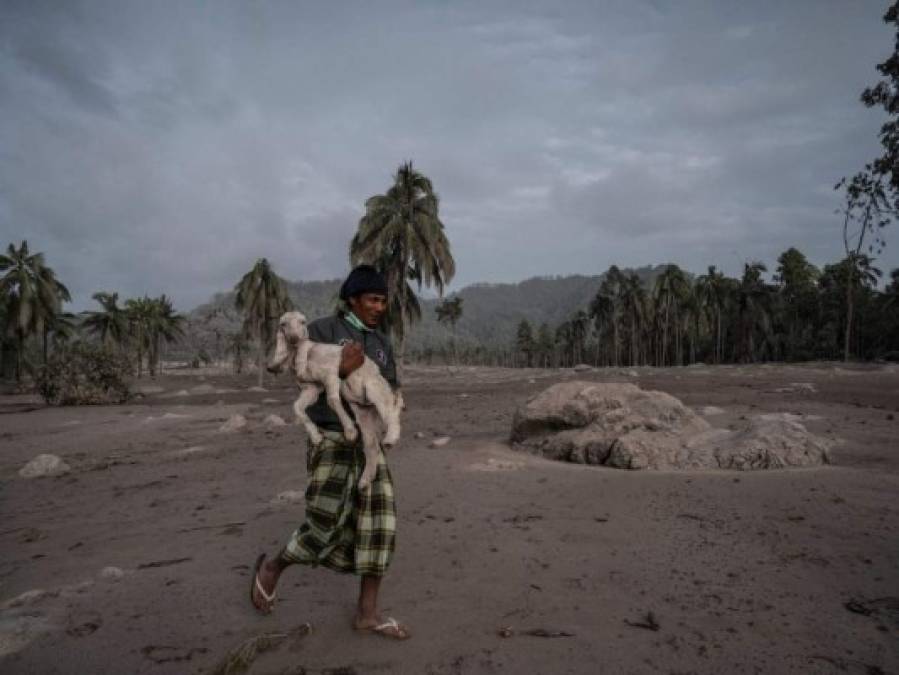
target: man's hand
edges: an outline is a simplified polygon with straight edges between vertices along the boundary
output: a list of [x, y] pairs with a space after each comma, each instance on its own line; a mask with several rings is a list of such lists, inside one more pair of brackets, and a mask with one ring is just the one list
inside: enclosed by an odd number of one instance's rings
[[357, 342], [348, 342], [343, 346], [341, 354], [341, 359], [339, 367], [339, 377], [345, 378], [364, 364], [364, 355], [362, 345]]

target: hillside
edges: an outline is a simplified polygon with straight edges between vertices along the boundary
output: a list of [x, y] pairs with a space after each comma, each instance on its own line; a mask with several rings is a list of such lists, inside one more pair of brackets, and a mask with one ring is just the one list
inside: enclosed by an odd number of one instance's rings
[[[580, 309], [586, 309], [601, 284], [602, 276], [571, 275], [551, 277], [536, 277], [517, 283], [479, 283], [468, 286], [455, 293], [463, 299], [463, 314], [456, 327], [457, 339], [463, 343], [474, 343], [486, 346], [509, 345], [521, 320], [526, 319], [536, 327], [545, 322], [554, 328]], [[179, 349], [171, 349], [170, 354], [189, 359], [201, 349], [215, 358], [223, 358], [225, 336], [239, 330], [240, 318], [234, 307], [234, 292], [216, 294], [211, 300], [188, 313], [189, 323], [186, 336]], [[295, 306], [311, 318], [326, 315], [335, 310], [340, 280], [288, 282], [288, 292]], [[449, 340], [450, 330], [436, 321], [435, 308], [440, 301], [421, 299], [422, 321], [411, 327], [408, 348], [414, 351], [445, 344]], [[652, 284], [665, 265], [642, 267], [634, 270], [646, 284]]]

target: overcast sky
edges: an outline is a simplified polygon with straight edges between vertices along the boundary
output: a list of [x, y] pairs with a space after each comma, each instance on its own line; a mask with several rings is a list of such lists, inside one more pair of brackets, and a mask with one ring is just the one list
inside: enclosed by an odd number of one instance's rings
[[[773, 269], [782, 250], [795, 245], [819, 266], [843, 256], [834, 182], [876, 156], [881, 113], [863, 108], [858, 94], [878, 78], [874, 66], [891, 52], [893, 36], [882, 20], [886, 2], [722, 2], [450, 2], [382, 3], [223, 1], [46, 2], [1, 0], [0, 5], [0, 245], [27, 238], [73, 291], [75, 310], [88, 308], [96, 290], [118, 291], [122, 296], [167, 293], [185, 310], [232, 286], [258, 257], [269, 257], [279, 275], [296, 280], [334, 279], [348, 272], [347, 249], [368, 196], [386, 191], [399, 164], [409, 159], [432, 180], [441, 198], [440, 210], [458, 267], [452, 290], [479, 281], [519, 281], [536, 275], [598, 274], [614, 263], [624, 267], [673, 262], [699, 274], [711, 263], [736, 276], [745, 260], [760, 259]], [[899, 265], [899, 227], [892, 226], [879, 264], [885, 272]]]

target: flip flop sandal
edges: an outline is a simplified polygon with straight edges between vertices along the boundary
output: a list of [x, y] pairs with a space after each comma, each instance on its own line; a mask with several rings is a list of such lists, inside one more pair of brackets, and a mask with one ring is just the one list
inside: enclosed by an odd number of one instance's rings
[[399, 624], [394, 618], [390, 617], [383, 623], [375, 626], [359, 628], [355, 629], [361, 632], [368, 632], [380, 635], [387, 638], [398, 640], [405, 640], [411, 637], [407, 629]]
[[[259, 579], [259, 571], [265, 558], [265, 553], [259, 555], [254, 565], [252, 581], [250, 587], [250, 600], [255, 609], [261, 613], [266, 615], [271, 613], [276, 597], [275, 591], [270, 594], [265, 591]], [[260, 608], [255, 602], [254, 591], [257, 591], [268, 606], [264, 609]]]

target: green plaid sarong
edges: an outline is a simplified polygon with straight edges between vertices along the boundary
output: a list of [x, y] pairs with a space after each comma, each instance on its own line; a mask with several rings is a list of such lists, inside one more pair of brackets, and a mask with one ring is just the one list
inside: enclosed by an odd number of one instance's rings
[[392, 479], [383, 452], [379, 453], [377, 473], [369, 489], [361, 492], [356, 488], [366, 460], [360, 442], [351, 444], [345, 441], [342, 432], [323, 431], [323, 440], [319, 446], [307, 448], [307, 465], [308, 483], [305, 494], [306, 520], [293, 534], [282, 552], [282, 558], [295, 563], [324, 566], [339, 572], [363, 575], [384, 576], [395, 546], [396, 515]]

